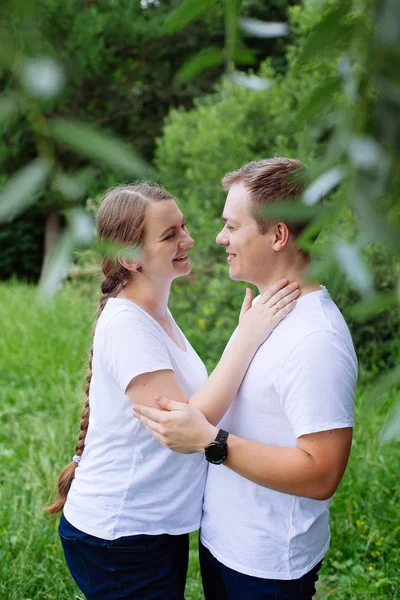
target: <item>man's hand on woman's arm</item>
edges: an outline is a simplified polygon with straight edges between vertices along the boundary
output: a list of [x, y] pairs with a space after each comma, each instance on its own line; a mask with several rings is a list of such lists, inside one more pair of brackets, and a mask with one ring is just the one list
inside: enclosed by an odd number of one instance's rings
[[[329, 499], [336, 490], [344, 473], [350, 452], [353, 429], [349, 427], [304, 435], [298, 438], [296, 448], [275, 446], [258, 443], [232, 435], [228, 436], [228, 456], [223, 464], [256, 484], [285, 493], [321, 500]], [[182, 453], [203, 452], [206, 445], [215, 439], [218, 429], [209, 423], [203, 414], [195, 408], [163, 397], [158, 403], [163, 410], [139, 406], [135, 408], [135, 414], [160, 443], [175, 451]]]

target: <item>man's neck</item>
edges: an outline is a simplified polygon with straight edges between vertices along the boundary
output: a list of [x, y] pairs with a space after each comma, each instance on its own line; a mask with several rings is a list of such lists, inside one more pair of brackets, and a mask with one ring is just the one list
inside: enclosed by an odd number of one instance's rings
[[257, 286], [261, 294], [265, 292], [273, 284], [282, 278], [286, 278], [289, 283], [296, 282], [300, 285], [300, 297], [312, 292], [319, 291], [321, 287], [317, 280], [310, 277], [310, 263], [299, 261], [298, 264], [293, 264], [290, 266], [283, 266], [276, 270]]

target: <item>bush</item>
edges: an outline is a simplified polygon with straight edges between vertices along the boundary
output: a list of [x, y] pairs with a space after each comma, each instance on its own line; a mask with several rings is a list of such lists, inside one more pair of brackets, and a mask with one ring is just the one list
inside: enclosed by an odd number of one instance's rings
[[[172, 300], [178, 312], [190, 311], [188, 318], [188, 332], [201, 350], [203, 357], [208, 354], [201, 349], [204, 343], [211, 362], [217, 359], [224, 343], [220, 338], [235, 325], [241, 298], [237, 285], [229, 282], [222, 266], [222, 252], [216, 248], [214, 241], [221, 224], [219, 219], [225, 198], [218, 185], [224, 174], [252, 160], [280, 155], [298, 158], [311, 165], [323, 149], [323, 133], [317, 129], [305, 130], [300, 126], [294, 127], [294, 118], [315, 88], [337, 72], [338, 56], [332, 56], [329, 63], [316, 57], [311, 65], [299, 68], [297, 61], [301, 41], [316, 20], [311, 1], [302, 9], [296, 5], [291, 11], [292, 24], [298, 33], [299, 45], [289, 47], [287, 54], [288, 69], [284, 75], [275, 75], [269, 60], [262, 64], [259, 75], [270, 79], [271, 85], [267, 91], [250, 91], [225, 79], [212, 95], [196, 100], [193, 110], [172, 110], [166, 120], [163, 137], [158, 140], [156, 158], [163, 185], [177, 197], [198, 247], [194, 253], [194, 273], [190, 292], [186, 295], [187, 283], [180, 282], [173, 293]], [[322, 274], [321, 283], [325, 283], [349, 322], [360, 361], [361, 378], [369, 380], [393, 366], [398, 358], [399, 318], [396, 309], [386, 310], [377, 316], [361, 323], [353, 318], [350, 311], [358, 297], [335, 267]], [[395, 290], [395, 265], [379, 250], [372, 248], [367, 259], [374, 273], [378, 291]], [[325, 110], [321, 104], [316, 110], [316, 120]], [[337, 229], [341, 225], [338, 220], [331, 225]], [[338, 96], [338, 102], [346, 101]]]

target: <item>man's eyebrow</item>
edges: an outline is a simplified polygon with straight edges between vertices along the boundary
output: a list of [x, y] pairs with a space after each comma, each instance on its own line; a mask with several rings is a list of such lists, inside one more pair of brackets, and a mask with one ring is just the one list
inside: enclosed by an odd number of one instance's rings
[[226, 223], [228, 221], [233, 222], [231, 223], [239, 224], [239, 222], [235, 220], [228, 217], [226, 217], [223, 215], [221, 215], [221, 217], [222, 221]]

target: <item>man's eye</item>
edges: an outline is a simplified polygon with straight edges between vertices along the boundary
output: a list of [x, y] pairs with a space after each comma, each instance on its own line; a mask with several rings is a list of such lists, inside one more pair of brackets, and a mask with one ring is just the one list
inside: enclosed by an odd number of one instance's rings
[[226, 225], [226, 227], [229, 231], [233, 231], [234, 227], [233, 229], [233, 226], [229, 225]]

